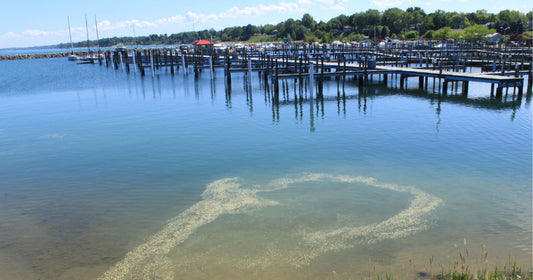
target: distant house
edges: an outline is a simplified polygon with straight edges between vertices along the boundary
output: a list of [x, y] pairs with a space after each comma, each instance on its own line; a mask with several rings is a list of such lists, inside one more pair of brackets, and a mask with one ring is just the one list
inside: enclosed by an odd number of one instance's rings
[[280, 32], [276, 29], [272, 30], [272, 31], [267, 34], [269, 35], [276, 35]]
[[421, 26], [421, 24], [419, 23], [415, 23], [417, 24], [410, 24], [408, 28], [409, 28], [410, 31], [419, 31]]
[[385, 37], [384, 43], [385, 41], [385, 46], [389, 48], [393, 48], [400, 47], [402, 45], [402, 41], [401, 41], [397, 39], [393, 39], [389, 37]]
[[498, 33], [493, 33], [495, 34], [490, 34], [485, 37], [486, 38], [485, 42], [489, 44], [498, 44], [503, 42], [503, 35], [502, 35]]
[[331, 46], [335, 48], [340, 48], [345, 46], [345, 43], [344, 43], [340, 41], [335, 41], [333, 42], [332, 42]]
[[354, 31], [355, 29], [354, 27], [350, 26], [343, 26], [343, 32], [345, 33], [349, 33]]
[[486, 23], [482, 26], [489, 28], [494, 28], [492, 27], [496, 24], [493, 22], [488, 22]]

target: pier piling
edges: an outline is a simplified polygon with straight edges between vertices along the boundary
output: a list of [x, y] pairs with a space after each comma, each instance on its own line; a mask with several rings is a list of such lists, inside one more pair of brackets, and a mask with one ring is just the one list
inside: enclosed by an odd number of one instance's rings
[[[274, 94], [279, 94], [279, 81], [293, 78], [296, 83], [312, 85], [312, 95], [321, 96], [324, 80], [332, 78], [342, 82], [343, 89], [348, 76], [358, 83], [360, 89], [369, 84], [373, 84], [374, 76], [383, 84], [389, 85], [390, 77], [396, 77], [400, 83], [390, 83], [392, 87], [398, 86], [402, 90], [408, 89], [407, 82], [409, 77], [418, 77], [418, 90], [427, 90], [430, 84], [429, 78], [433, 78], [433, 91], [438, 84], [438, 90], [447, 95], [451, 85], [450, 93], [460, 93], [467, 96], [471, 82], [491, 83], [491, 97], [495, 93], [497, 98], [503, 97], [503, 88], [512, 87], [519, 97], [524, 87], [524, 78], [527, 78], [526, 90], [531, 93], [532, 81], [532, 73], [531, 68], [532, 52], [524, 49], [514, 53], [505, 49], [461, 49], [457, 48], [433, 50], [418, 50], [412, 47], [406, 48], [388, 48], [334, 47], [329, 48], [325, 45], [319, 48], [295, 45], [280, 44], [278, 48], [270, 50], [238, 49], [231, 52], [227, 49], [224, 53], [213, 52], [208, 55], [202, 53], [163, 48], [140, 49], [130, 53], [124, 50], [106, 51], [102, 54], [107, 68], [112, 64], [116, 70], [120, 68], [125, 72], [130, 72], [130, 62], [135, 69], [139, 68], [141, 76], [145, 76], [145, 69], [150, 68], [153, 78], [156, 71], [169, 67], [171, 76], [181, 67], [184, 74], [188, 75], [188, 66], [192, 64], [196, 79], [208, 66], [211, 81], [215, 77], [214, 72], [216, 67], [223, 67], [227, 84], [231, 84], [232, 72], [239, 71], [245, 73], [246, 83], [252, 84], [252, 71], [257, 71], [259, 79], [268, 85], [273, 83]], [[467, 73], [467, 66], [481, 67], [483, 73]]]

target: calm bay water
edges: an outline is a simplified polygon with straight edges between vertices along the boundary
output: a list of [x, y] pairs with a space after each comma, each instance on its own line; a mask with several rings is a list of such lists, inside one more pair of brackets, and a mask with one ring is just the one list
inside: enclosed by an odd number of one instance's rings
[[[325, 81], [323, 101], [310, 98], [307, 88], [291, 80], [283, 84], [278, 105], [255, 73], [249, 90], [243, 73], [235, 73], [229, 90], [219, 69], [212, 84], [206, 72], [197, 79], [180, 71], [172, 77], [166, 70], [145, 78], [95, 65], [79, 65], [60, 59], [0, 61], [0, 240], [0, 279], [293, 279], [358, 278], [375, 274], [372, 269], [393, 272], [401, 279], [414, 277], [433, 255], [436, 263], [447, 265], [457, 259], [459, 250], [469, 250], [472, 266], [483, 265], [482, 246], [488, 251], [489, 262], [503, 267], [510, 259], [530, 270], [532, 258], [532, 120], [530, 96], [513, 102], [512, 91], [504, 102], [489, 100], [490, 85], [471, 83], [468, 100], [454, 95], [447, 97], [417, 91], [417, 80], [409, 80], [408, 90], [400, 91], [392, 78], [387, 86], [375, 84], [360, 92], [356, 84]], [[295, 103], [295, 94], [305, 97]]]

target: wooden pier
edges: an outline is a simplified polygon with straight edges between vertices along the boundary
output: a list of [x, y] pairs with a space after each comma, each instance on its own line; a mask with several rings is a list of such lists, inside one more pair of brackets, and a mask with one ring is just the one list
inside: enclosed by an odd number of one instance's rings
[[419, 77], [419, 88], [422, 89], [427, 85], [429, 78], [443, 79], [442, 94], [446, 95], [449, 82], [462, 82], [462, 92], [465, 96], [468, 92], [469, 82], [476, 82], [491, 83], [491, 95], [494, 94], [494, 85], [497, 85], [496, 94], [497, 98], [501, 97], [503, 88], [514, 87], [518, 88], [518, 94], [522, 96], [523, 90], [523, 84], [524, 78], [522, 77], [506, 76], [495, 73], [471, 73], [461, 72], [445, 71], [425, 69], [388, 67], [379, 67], [380, 70], [387, 70], [393, 73], [401, 75], [400, 82], [400, 88], [403, 88], [406, 79], [410, 77]]
[[[215, 69], [223, 69], [227, 81], [231, 84], [231, 74], [236, 71], [257, 72], [267, 82], [271, 83], [275, 93], [279, 91], [278, 81], [285, 79], [313, 79], [312, 84], [318, 87], [317, 95], [321, 93], [321, 86], [324, 80], [333, 78], [345, 81], [352, 79], [358, 81], [360, 87], [376, 74], [386, 82], [390, 76], [399, 77], [400, 89], [403, 89], [408, 78], [418, 78], [418, 89], [426, 89], [430, 79], [438, 81], [441, 94], [446, 95], [449, 83], [462, 83], [462, 95], [467, 96], [470, 82], [491, 83], [491, 97], [495, 94], [496, 98], [501, 99], [503, 89], [514, 88], [521, 98], [525, 85], [529, 94], [532, 89], [532, 49], [463, 49], [431, 50], [363, 48], [309, 48], [285, 44], [275, 50], [259, 50], [249, 49], [206, 53], [196, 52], [183, 52], [177, 48], [127, 49], [104, 52], [102, 65], [127, 72], [138, 72], [144, 77], [148, 71], [153, 77], [158, 70], [167, 69], [173, 76], [178, 70], [186, 74], [194, 74], [196, 78], [202, 71], [209, 71], [212, 77]], [[466, 72], [467, 67], [481, 67], [481, 73], [472, 73]], [[524, 84], [526, 75], [528, 83]]]

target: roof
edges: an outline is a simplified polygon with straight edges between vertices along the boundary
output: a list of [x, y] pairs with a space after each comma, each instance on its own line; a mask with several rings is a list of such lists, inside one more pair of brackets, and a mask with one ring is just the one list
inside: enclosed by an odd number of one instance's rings
[[214, 45], [214, 43], [204, 39], [198, 41], [194, 43], [192, 44], [196, 46], [203, 45]]

